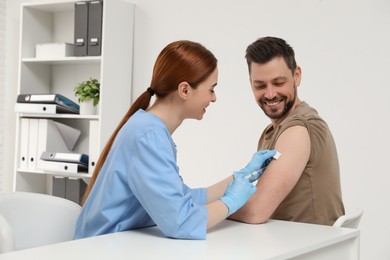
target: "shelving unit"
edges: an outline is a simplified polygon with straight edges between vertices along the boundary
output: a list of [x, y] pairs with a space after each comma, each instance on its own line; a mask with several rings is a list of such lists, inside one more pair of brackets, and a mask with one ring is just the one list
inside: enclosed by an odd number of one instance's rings
[[[21, 4], [18, 88], [18, 94], [47, 94], [52, 93], [61, 94], [75, 101], [74, 88], [77, 83], [93, 78], [99, 79], [101, 85], [100, 90], [100, 98], [97, 115], [56, 114], [48, 115], [25, 113], [16, 113], [16, 126], [14, 186], [14, 191], [25, 191], [52, 194], [52, 176], [61, 176], [88, 179], [92, 174], [94, 166], [103, 147], [119, 122], [129, 108], [131, 100], [133, 37], [134, 15], [134, 5], [125, 0], [111, 0], [103, 2], [102, 35], [102, 50], [100, 56], [67, 57], [49, 58], [35, 58], [35, 48], [37, 44], [50, 43], [74, 43], [74, 29], [75, 1], [32, 3]], [[26, 147], [26, 140], [22, 138], [21, 120], [25, 118], [34, 119], [48, 119], [68, 125], [81, 130], [81, 135], [72, 152], [89, 154], [89, 168], [88, 173], [63, 173], [43, 171], [32, 167], [25, 167], [22, 160], [35, 156], [35, 160], [39, 160], [39, 154], [29, 154], [26, 158], [23, 152]], [[55, 142], [59, 140], [47, 140], [47, 142]]]

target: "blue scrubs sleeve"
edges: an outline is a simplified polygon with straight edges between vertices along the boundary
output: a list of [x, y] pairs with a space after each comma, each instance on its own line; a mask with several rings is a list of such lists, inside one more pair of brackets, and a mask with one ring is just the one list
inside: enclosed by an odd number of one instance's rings
[[193, 189], [184, 184], [183, 184], [185, 192], [190, 192], [192, 195], [193, 200], [197, 203], [201, 205], [206, 205], [207, 201], [207, 189], [205, 188], [199, 188]]
[[[205, 190], [189, 191], [179, 175], [176, 160], [176, 152], [170, 137], [168, 133], [152, 129], [143, 134], [136, 142], [134, 146], [134, 155], [130, 162], [130, 170], [128, 176], [128, 182], [131, 189], [145, 210], [164, 234], [169, 237], [184, 239], [205, 239], [207, 226], [207, 210], [203, 203], [198, 203], [205, 201]], [[195, 201], [193, 195], [197, 194]]]

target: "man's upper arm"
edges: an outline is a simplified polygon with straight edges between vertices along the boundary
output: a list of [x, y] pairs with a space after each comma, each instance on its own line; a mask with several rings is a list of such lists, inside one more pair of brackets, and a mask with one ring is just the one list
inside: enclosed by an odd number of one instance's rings
[[275, 149], [281, 153], [279, 160], [274, 160], [270, 163], [257, 184], [257, 191], [244, 206], [235, 214], [230, 218], [250, 223], [261, 223], [267, 220], [286, 197], [296, 184], [300, 177], [308, 161], [310, 153], [310, 140], [308, 132], [306, 128], [302, 126], [295, 126], [287, 129], [280, 135], [275, 145]]

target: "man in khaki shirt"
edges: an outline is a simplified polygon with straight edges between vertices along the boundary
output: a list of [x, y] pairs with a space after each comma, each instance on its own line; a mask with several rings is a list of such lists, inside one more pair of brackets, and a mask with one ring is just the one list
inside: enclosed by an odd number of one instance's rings
[[272, 37], [265, 37], [257, 40], [247, 48], [246, 55], [250, 77], [250, 84], [257, 103], [264, 112], [271, 120], [271, 124], [263, 131], [258, 144], [258, 149], [276, 149], [282, 154], [280, 158], [271, 162], [257, 184], [257, 191], [243, 207], [229, 218], [235, 220], [250, 223], [262, 223], [270, 218], [282, 220], [328, 225], [332, 225], [338, 217], [344, 214], [344, 207], [342, 202], [337, 151], [332, 135], [325, 121], [318, 115], [317, 111], [299, 99], [297, 90], [301, 80], [301, 68], [296, 64], [294, 51], [283, 39]]

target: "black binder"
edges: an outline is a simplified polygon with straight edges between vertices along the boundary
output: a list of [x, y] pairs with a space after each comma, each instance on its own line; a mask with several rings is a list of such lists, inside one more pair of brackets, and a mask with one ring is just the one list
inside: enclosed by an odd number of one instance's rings
[[74, 36], [74, 55], [77, 56], [85, 56], [87, 55], [88, 37], [88, 9], [89, 9], [88, 5], [89, 5], [87, 1], [81, 1], [75, 3], [75, 16], [74, 23], [75, 21]]
[[104, 1], [101, 0], [97, 1], [90, 1], [89, 4], [88, 28], [88, 42], [87, 55], [90, 56], [97, 56], [101, 55], [102, 37], [102, 24], [103, 6], [103, 2]]

